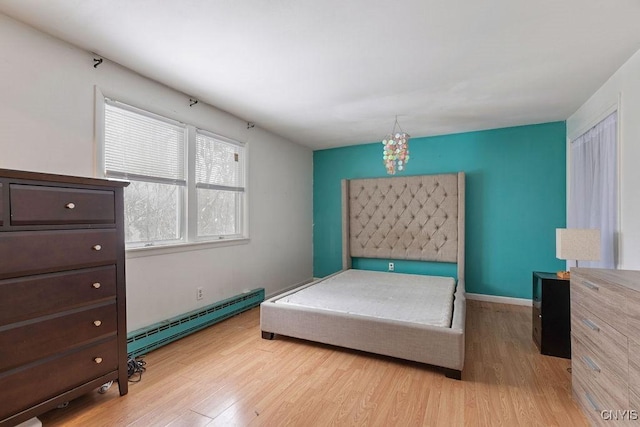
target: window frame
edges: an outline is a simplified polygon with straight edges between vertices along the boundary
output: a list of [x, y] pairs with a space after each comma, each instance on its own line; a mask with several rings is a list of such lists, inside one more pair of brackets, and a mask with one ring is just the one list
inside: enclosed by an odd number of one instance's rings
[[[188, 228], [188, 240], [195, 242], [209, 241], [232, 240], [242, 239], [248, 237], [246, 232], [248, 220], [246, 220], [247, 202], [246, 190], [247, 172], [247, 154], [246, 144], [239, 142], [204, 129], [197, 128], [193, 126], [187, 126], [191, 128], [189, 132], [187, 156], [189, 158], [188, 164], [193, 166], [187, 168], [188, 180], [188, 193], [192, 196], [187, 199], [188, 211], [191, 215], [186, 222], [192, 226]], [[241, 172], [242, 190], [237, 191], [240, 195], [240, 199], [239, 205], [236, 205], [236, 227], [240, 232], [232, 235], [212, 236], [198, 236], [198, 199], [197, 195], [198, 183], [196, 176], [196, 139], [199, 134], [223, 143], [236, 146], [240, 148], [241, 162], [240, 166]], [[218, 189], [224, 190], [226, 188], [236, 191], [239, 187], [218, 186]]]
[[[180, 239], [176, 240], [147, 242], [138, 244], [126, 243], [125, 247], [128, 257], [133, 257], [194, 250], [200, 249], [204, 247], [215, 247], [249, 243], [248, 192], [248, 144], [220, 135], [216, 133], [139, 106], [116, 97], [105, 95], [96, 85], [94, 130], [95, 148], [95, 176], [110, 179], [123, 179], [127, 177], [107, 176], [105, 165], [105, 150], [106, 146], [105, 135], [105, 104], [107, 100], [120, 104], [137, 112], [172, 123], [178, 123], [185, 127], [184, 154], [186, 185], [179, 189], [182, 193], [182, 202], [178, 213], [179, 219]], [[198, 236], [197, 193], [195, 172], [196, 148], [196, 133], [201, 133], [206, 136], [228, 144], [237, 145], [241, 150], [241, 154], [244, 158], [242, 163], [241, 179], [244, 184], [240, 197], [240, 208], [236, 207], [238, 211], [236, 220], [239, 233], [231, 235], [217, 236]]]

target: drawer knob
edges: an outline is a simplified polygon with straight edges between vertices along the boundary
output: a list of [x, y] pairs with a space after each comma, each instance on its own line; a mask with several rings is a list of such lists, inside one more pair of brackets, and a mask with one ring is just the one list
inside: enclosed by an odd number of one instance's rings
[[102, 322], [100, 320], [96, 320], [92, 323], [97, 327], [101, 326]]
[[92, 284], [92, 287], [95, 289], [99, 289], [101, 287], [101, 283], [97, 282], [96, 282]]
[[601, 372], [600, 368], [599, 367], [590, 357], [586, 356], [582, 356], [583, 361], [587, 364], [590, 369], [596, 372]]
[[75, 204], [71, 202], [70, 202], [65, 205], [65, 206], [67, 209], [71, 209], [70, 210], [75, 208]]
[[585, 393], [585, 396], [587, 400], [592, 407], [594, 411], [600, 411], [598, 407], [589, 393]]
[[585, 281], [584, 283], [583, 281], [583, 285], [589, 289], [595, 291], [599, 291], [599, 287], [589, 282]]
[[98, 244], [95, 245], [91, 248], [96, 251], [100, 251], [102, 248], [102, 246]]
[[100, 357], [96, 357], [93, 359], [96, 364], [98, 364], [102, 363], [103, 359]]

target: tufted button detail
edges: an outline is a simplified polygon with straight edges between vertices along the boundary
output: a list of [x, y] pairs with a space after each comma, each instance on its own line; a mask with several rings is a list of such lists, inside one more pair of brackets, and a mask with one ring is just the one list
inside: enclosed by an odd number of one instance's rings
[[416, 257], [435, 258], [450, 257], [451, 251], [449, 241], [456, 242], [455, 233], [449, 238], [449, 230], [454, 231], [456, 218], [455, 207], [455, 190], [449, 197], [448, 190], [455, 188], [455, 183], [448, 177], [440, 183], [440, 177], [424, 177], [416, 178], [357, 180], [352, 182], [350, 200], [353, 215], [350, 219], [351, 229], [350, 244], [361, 254], [371, 253], [383, 257]]

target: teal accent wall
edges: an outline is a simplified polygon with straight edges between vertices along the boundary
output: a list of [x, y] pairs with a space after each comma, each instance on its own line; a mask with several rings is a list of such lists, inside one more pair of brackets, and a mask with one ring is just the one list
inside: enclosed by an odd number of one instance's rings
[[[395, 176], [446, 173], [464, 171], [466, 175], [466, 290], [471, 293], [531, 299], [532, 271], [552, 272], [564, 269], [565, 263], [555, 258], [555, 229], [566, 226], [566, 122], [549, 123], [432, 137], [410, 139], [411, 158], [405, 170]], [[323, 277], [342, 269], [341, 230], [341, 180], [346, 179], [388, 176], [383, 165], [381, 142], [323, 150], [314, 151], [314, 230], [313, 235], [314, 257], [314, 276]], [[444, 265], [434, 270], [433, 263], [394, 260], [396, 272], [424, 274], [455, 274], [455, 265]], [[389, 260], [355, 259], [354, 266], [358, 268], [386, 271]]]

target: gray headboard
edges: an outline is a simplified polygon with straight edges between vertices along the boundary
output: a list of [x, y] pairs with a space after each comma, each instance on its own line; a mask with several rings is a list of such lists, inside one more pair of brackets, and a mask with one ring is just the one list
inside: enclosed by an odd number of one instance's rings
[[401, 177], [343, 180], [342, 184], [343, 236], [343, 268], [351, 268], [351, 257], [377, 258], [458, 263], [458, 280], [464, 280], [464, 270], [465, 176], [463, 172], [458, 173]]

